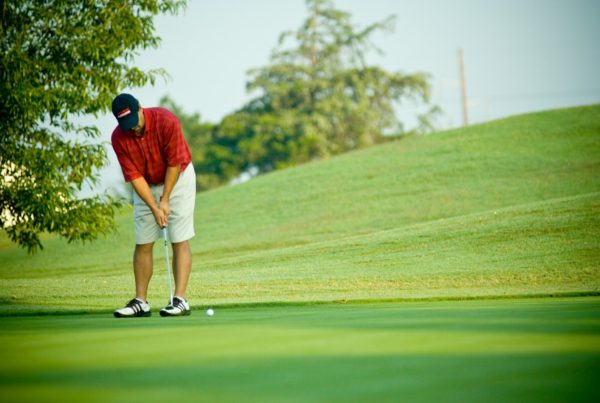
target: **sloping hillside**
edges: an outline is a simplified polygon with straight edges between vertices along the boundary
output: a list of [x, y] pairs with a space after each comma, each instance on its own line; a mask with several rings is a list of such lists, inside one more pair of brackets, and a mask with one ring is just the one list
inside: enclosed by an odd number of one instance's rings
[[[203, 193], [197, 197], [197, 237], [193, 240], [194, 264], [190, 293], [193, 304], [424, 297], [454, 297], [600, 291], [600, 105], [524, 115], [427, 136], [414, 137], [259, 177], [244, 184]], [[90, 245], [68, 245], [56, 239], [45, 240], [46, 251], [32, 257], [4, 242], [0, 254], [1, 299], [16, 309], [27, 305], [68, 307], [70, 298], [86, 295], [90, 308], [107, 308], [130, 295], [132, 279], [130, 268], [132, 237], [131, 211], [127, 209], [119, 215], [120, 234]], [[151, 284], [151, 297], [164, 298], [166, 285], [161, 248], [156, 247], [156, 277]]]

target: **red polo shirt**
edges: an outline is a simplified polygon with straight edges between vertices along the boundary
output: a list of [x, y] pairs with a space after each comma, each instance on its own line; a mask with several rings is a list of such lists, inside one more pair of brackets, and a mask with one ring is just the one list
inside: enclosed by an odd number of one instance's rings
[[191, 161], [191, 153], [182, 133], [179, 120], [174, 114], [166, 109], [157, 107], [158, 108], [144, 108], [145, 128], [142, 136], [138, 136], [132, 131], [126, 131], [117, 126], [112, 134], [112, 145], [122, 169], [125, 181], [128, 182], [143, 176], [149, 184], [155, 185], [164, 183], [167, 166], [179, 166], [182, 173]]

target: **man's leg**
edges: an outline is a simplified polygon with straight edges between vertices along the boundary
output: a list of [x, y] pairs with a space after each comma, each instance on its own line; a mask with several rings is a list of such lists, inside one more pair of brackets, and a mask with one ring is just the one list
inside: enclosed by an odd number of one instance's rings
[[154, 243], [149, 243], [147, 244], [139, 244], [135, 247], [133, 263], [136, 289], [136, 297], [145, 301], [147, 301], [147, 293], [149, 284], [153, 271], [153, 249]]
[[173, 243], [173, 267], [175, 282], [175, 296], [185, 298], [186, 291], [189, 278], [191, 271], [191, 262], [192, 264], [191, 250], [189, 244], [189, 240], [177, 243]]
[[191, 265], [192, 259], [189, 241], [194, 235], [193, 218], [194, 218], [195, 188], [196, 181], [192, 164], [190, 163], [182, 175], [180, 175], [171, 195], [169, 201], [172, 213], [169, 217], [169, 237], [172, 241], [173, 255], [173, 270], [175, 281], [175, 291], [173, 300], [171, 304], [160, 311], [161, 316], [186, 316], [191, 314], [191, 310], [189, 305], [185, 298], [189, 278], [191, 270]]
[[114, 311], [114, 316], [118, 318], [127, 317], [142, 317], [151, 316], [150, 306], [147, 302], [147, 294], [149, 282], [152, 276], [153, 268], [153, 242], [146, 244], [137, 244], [135, 247], [133, 261], [136, 292], [136, 297], [127, 303], [125, 307]]

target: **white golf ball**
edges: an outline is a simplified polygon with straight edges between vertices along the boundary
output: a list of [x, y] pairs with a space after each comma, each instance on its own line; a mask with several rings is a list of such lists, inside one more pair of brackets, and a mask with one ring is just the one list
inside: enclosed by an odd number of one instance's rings
[[207, 308], [206, 314], [209, 316], [213, 316], [214, 314], [214, 310], [210, 308], [208, 310]]

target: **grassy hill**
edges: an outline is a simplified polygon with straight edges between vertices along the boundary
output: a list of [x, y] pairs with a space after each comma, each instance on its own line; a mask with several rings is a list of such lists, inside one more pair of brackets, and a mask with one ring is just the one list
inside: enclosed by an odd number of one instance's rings
[[[215, 316], [209, 318], [199, 310], [184, 318], [161, 318], [156, 311], [166, 303], [168, 292], [162, 245], [155, 246], [155, 275], [148, 295], [155, 314], [151, 318], [115, 319], [110, 312], [132, 297], [131, 261], [133, 242], [131, 209], [126, 208], [118, 214], [119, 234], [82, 247], [47, 236], [45, 251], [31, 257], [0, 236], [0, 394], [8, 402], [226, 401], [386, 401], [445, 402], [486, 401], [492, 402], [599, 401], [597, 378], [600, 362], [600, 105], [521, 116], [422, 137], [414, 137], [259, 177], [247, 183], [200, 194], [197, 199], [197, 237], [193, 239], [194, 264], [188, 297], [193, 306], [218, 305]], [[515, 298], [521, 296], [558, 294], [559, 298]]]
[[[600, 291], [600, 105], [524, 115], [427, 136], [413, 137], [259, 177], [246, 183], [199, 194], [196, 207], [196, 236], [192, 243], [194, 261], [189, 296], [193, 305], [294, 301], [369, 300], [413, 298], [455, 298], [566, 293], [596, 293]], [[131, 209], [118, 213], [119, 233], [89, 245], [70, 245], [49, 236], [44, 242], [46, 249], [33, 257], [0, 238], [0, 311], [6, 313], [66, 310], [76, 307], [109, 311], [132, 296], [131, 258], [133, 243]], [[162, 302], [167, 292], [162, 246], [155, 246], [155, 276], [150, 287], [149, 300]]]

